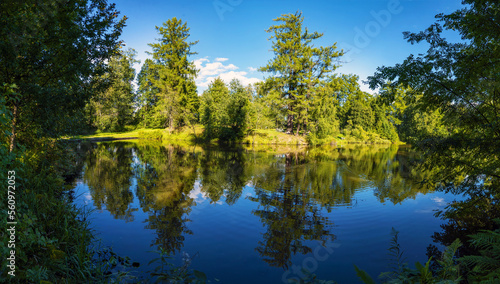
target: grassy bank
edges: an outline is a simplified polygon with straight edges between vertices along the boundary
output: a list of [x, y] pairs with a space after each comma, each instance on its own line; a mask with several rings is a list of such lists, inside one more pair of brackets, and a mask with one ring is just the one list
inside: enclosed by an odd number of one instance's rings
[[[385, 139], [377, 134], [369, 132], [357, 133], [346, 132], [346, 135], [340, 134], [334, 137], [328, 137], [321, 139], [309, 136], [297, 136], [288, 134], [272, 129], [257, 129], [248, 132], [246, 136], [239, 142], [241, 144], [256, 145], [332, 145], [353, 143], [368, 144], [400, 144], [400, 142], [395, 142]], [[185, 127], [179, 130], [171, 132], [165, 129], [138, 129], [122, 132], [114, 132], [98, 133], [87, 135], [82, 135], [71, 137], [73, 139], [127, 139], [125, 138], [166, 141], [186, 141], [190, 143], [205, 143], [216, 144], [222, 142], [215, 139], [208, 141], [203, 140], [203, 126], [197, 125], [194, 127]]]

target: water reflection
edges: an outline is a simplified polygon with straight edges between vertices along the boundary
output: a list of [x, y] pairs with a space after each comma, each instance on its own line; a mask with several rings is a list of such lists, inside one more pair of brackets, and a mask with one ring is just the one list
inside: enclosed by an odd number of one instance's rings
[[247, 171], [245, 171], [246, 158], [242, 151], [238, 150], [239, 151], [229, 151], [225, 152], [219, 151], [205, 151], [200, 158], [200, 179], [202, 186], [201, 190], [210, 200], [211, 203], [218, 203], [223, 196], [227, 204], [232, 205], [240, 198], [243, 188], [248, 181], [251, 174]]
[[[246, 149], [220, 150], [186, 146], [142, 143], [130, 143], [117, 142], [95, 144], [85, 160], [84, 181], [88, 186], [95, 205], [99, 210], [104, 208], [116, 218], [132, 222], [136, 209], [133, 205], [134, 194], [142, 211], [148, 213], [144, 228], [156, 231], [156, 237], [152, 243], [169, 253], [181, 252], [186, 236], [192, 234], [189, 215], [200, 198], [207, 199], [212, 205], [223, 204], [230, 206], [245, 198], [255, 204], [251, 212], [263, 224], [264, 232], [255, 250], [268, 265], [285, 269], [289, 267], [293, 256], [307, 254], [313, 250], [307, 244], [314, 240], [324, 244], [335, 240], [334, 220], [324, 214], [339, 206], [354, 206], [354, 193], [370, 187], [380, 202], [399, 203], [408, 198], [413, 198], [420, 192], [427, 193], [430, 189], [413, 182], [412, 179], [423, 180], [425, 173], [412, 170], [411, 162], [415, 157], [406, 150], [394, 146], [350, 147], [335, 148], [331, 147], [322, 147], [306, 149], [276, 149], [264, 152]], [[253, 189], [251, 194], [242, 196], [245, 188]]]
[[188, 195], [193, 188], [196, 180], [198, 161], [196, 153], [192, 153], [182, 148], [174, 146], [164, 146], [157, 144], [146, 144], [138, 146], [138, 158], [135, 165], [137, 182], [137, 188], [136, 193], [143, 211], [148, 213], [149, 217], [146, 221], [146, 228], [156, 230], [157, 238], [154, 243], [168, 253], [174, 253], [181, 250], [183, 243], [186, 234], [192, 234], [187, 225], [190, 220], [187, 217], [195, 200]]
[[[329, 197], [320, 193], [328, 190], [329, 178], [324, 174], [329, 172], [329, 167], [318, 167], [313, 163], [307, 163], [304, 155], [297, 155], [285, 154], [281, 162], [271, 163], [268, 169], [255, 177], [254, 182], [256, 196], [248, 198], [259, 203], [259, 207], [251, 213], [258, 216], [267, 230], [256, 249], [266, 263], [272, 266], [282, 267], [287, 269], [291, 263], [291, 256], [298, 253], [305, 254], [309, 253], [313, 250], [302, 243], [306, 240], [320, 240], [323, 244], [328, 240], [333, 241], [332, 222], [322, 215], [315, 200], [318, 196], [324, 200]], [[323, 185], [327, 186], [324, 190], [320, 189]], [[315, 168], [323, 168], [316, 172]]]
[[132, 208], [131, 205], [133, 198], [133, 194], [131, 190], [131, 180], [133, 176], [133, 169], [132, 160], [134, 149], [134, 144], [122, 144], [119, 146], [111, 144], [100, 144], [89, 153], [86, 157], [86, 163], [85, 172], [83, 177], [84, 181], [89, 187], [90, 193], [97, 209], [102, 210], [103, 205], [115, 218], [133, 221], [133, 213], [138, 208]]

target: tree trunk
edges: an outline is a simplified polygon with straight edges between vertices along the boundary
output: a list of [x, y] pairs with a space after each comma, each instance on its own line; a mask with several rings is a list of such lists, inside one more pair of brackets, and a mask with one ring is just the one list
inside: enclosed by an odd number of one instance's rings
[[11, 135], [10, 139], [9, 152], [11, 152], [14, 150], [16, 141], [16, 134], [17, 136], [16, 129], [17, 123], [18, 109], [17, 104], [14, 104], [13, 113], [12, 125], [11, 130]]
[[[289, 109], [289, 114], [287, 118], [287, 129], [286, 133], [289, 134], [293, 134], [293, 124], [294, 116], [290, 114], [293, 110], [293, 98], [292, 94], [295, 89], [295, 86], [293, 85], [289, 85], [289, 95], [288, 99], [289, 101], [288, 105]], [[294, 75], [292, 72], [292, 76]]]
[[[286, 133], [289, 134], [293, 134], [293, 124], [294, 116], [290, 114], [289, 114], [287, 118], [287, 128]], [[291, 105], [289, 111], [290, 113], [293, 109], [293, 108]]]
[[299, 132], [301, 124], [299, 123], [298, 122], [297, 129], [295, 136], [298, 136], [299, 134]]
[[173, 129], [173, 116], [171, 111], [170, 110], [169, 121], [169, 132], [172, 133]]

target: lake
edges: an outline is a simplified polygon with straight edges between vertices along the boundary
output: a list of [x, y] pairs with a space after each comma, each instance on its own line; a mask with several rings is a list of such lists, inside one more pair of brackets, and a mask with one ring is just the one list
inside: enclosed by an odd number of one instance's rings
[[104, 142], [78, 145], [83, 155], [83, 170], [75, 185], [75, 204], [95, 211], [91, 214], [92, 226], [105, 246], [111, 246], [117, 254], [129, 257], [141, 265], [135, 269], [144, 280], [159, 263], [147, 264], [159, 254], [152, 252], [161, 248], [172, 256], [170, 261], [176, 265], [182, 265], [190, 258], [190, 268], [203, 272], [212, 283], [288, 283], [288, 280], [304, 277], [304, 269], [316, 275], [318, 279], [334, 280], [340, 283], [359, 283], [353, 264], [368, 272], [375, 280], [381, 272], [390, 270], [391, 259], [388, 254], [392, 227], [399, 231], [399, 243], [409, 264], [426, 261], [426, 247], [432, 243], [432, 234], [440, 229], [441, 220], [433, 216], [435, 210], [444, 208], [456, 196], [439, 192], [420, 183], [428, 175], [411, 163], [418, 156], [407, 147], [346, 145], [335, 147], [304, 148], [272, 146], [255, 149], [249, 148], [227, 149], [135, 142]]

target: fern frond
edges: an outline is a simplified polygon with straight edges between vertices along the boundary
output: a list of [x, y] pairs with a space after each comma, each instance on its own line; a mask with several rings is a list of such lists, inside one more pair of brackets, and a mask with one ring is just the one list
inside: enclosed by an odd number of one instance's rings
[[363, 270], [359, 269], [355, 264], [354, 267], [356, 271], [357, 276], [364, 282], [362, 283], [369, 284], [376, 284], [376, 283], [373, 279], [368, 273]]
[[470, 236], [472, 240], [471, 241], [472, 245], [478, 248], [482, 249], [486, 249], [491, 248], [495, 246], [500, 246], [500, 232], [490, 231], [483, 231], [481, 232]]
[[459, 266], [455, 264], [455, 255], [458, 248], [463, 245], [460, 240], [456, 239], [451, 245], [446, 248], [442, 255], [442, 259], [437, 261], [442, 268], [440, 274], [443, 279], [451, 279], [455, 280], [460, 279]]

